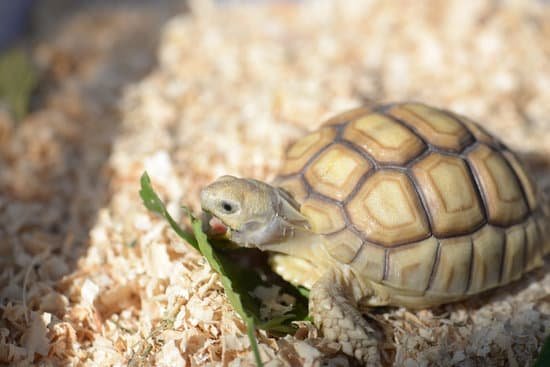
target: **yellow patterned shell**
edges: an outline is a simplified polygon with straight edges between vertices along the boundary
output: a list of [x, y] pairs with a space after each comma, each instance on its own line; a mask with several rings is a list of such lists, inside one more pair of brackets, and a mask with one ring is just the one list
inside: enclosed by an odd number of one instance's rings
[[276, 182], [295, 197], [314, 231], [324, 235], [326, 251], [337, 261], [349, 265], [357, 273], [375, 283], [410, 294], [458, 298], [511, 282], [542, 263], [542, 255], [550, 251], [550, 242], [536, 187], [515, 155], [503, 144], [469, 119], [451, 112], [416, 103], [403, 103], [360, 108], [343, 113], [329, 120], [318, 130], [297, 141], [288, 149], [285, 163]]

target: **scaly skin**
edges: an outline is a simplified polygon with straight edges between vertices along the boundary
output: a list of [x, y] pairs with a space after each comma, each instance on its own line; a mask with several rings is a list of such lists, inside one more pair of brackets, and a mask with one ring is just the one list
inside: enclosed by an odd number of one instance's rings
[[368, 323], [358, 310], [357, 303], [352, 294], [349, 278], [345, 278], [339, 270], [329, 270], [311, 287], [309, 304], [310, 314], [313, 318], [314, 322], [322, 332], [325, 338], [338, 342], [342, 347], [343, 352], [358, 359], [366, 366], [379, 366], [381, 362], [378, 347], [381, 336]]

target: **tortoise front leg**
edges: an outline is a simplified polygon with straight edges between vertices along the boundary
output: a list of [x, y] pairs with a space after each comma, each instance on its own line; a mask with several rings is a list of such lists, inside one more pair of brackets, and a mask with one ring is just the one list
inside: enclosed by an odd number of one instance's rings
[[341, 345], [344, 353], [356, 358], [367, 366], [379, 366], [381, 362], [378, 345], [381, 335], [369, 325], [357, 308], [357, 304], [351, 288], [351, 280], [344, 277], [339, 270], [331, 269], [316, 282], [310, 290], [309, 311], [316, 325], [322, 332], [325, 338], [336, 341]]

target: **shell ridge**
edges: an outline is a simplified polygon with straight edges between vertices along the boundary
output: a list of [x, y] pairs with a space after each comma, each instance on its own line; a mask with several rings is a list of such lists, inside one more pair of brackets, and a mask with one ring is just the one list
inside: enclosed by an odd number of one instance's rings
[[440, 261], [441, 253], [441, 244], [440, 240], [436, 237], [434, 236], [437, 242], [436, 252], [435, 255], [427, 285], [424, 291], [425, 294], [429, 289], [431, 289]]
[[384, 261], [383, 272], [382, 281], [383, 281], [388, 279], [389, 269], [389, 249], [386, 247], [384, 251]]
[[499, 277], [498, 284], [501, 284], [504, 271], [504, 267], [506, 259], [507, 254], [508, 240], [508, 235], [504, 232], [504, 237], [502, 245], [502, 256], [499, 273]]
[[[310, 166], [312, 162], [316, 159], [323, 153], [326, 151], [336, 143], [334, 140], [321, 148], [310, 157], [304, 164], [300, 171], [303, 177], [303, 172]], [[308, 181], [307, 180], [304, 176], [304, 181]]]
[[536, 232], [538, 236], [539, 241], [537, 242], [538, 248], [538, 250], [542, 258], [546, 255], [544, 249], [545, 241], [549, 240], [545, 237], [537, 223], [536, 217], [535, 219], [533, 219]]
[[529, 259], [527, 258], [528, 254], [528, 244], [527, 229], [524, 223], [521, 225], [523, 237], [523, 246], [522, 250], [523, 256], [522, 273], [524, 273], [527, 268], [528, 262]]
[[[464, 141], [460, 141], [464, 146], [458, 149], [448, 148], [442, 148], [446, 151], [454, 153], [459, 153], [463, 151], [467, 147], [477, 142], [475, 137], [470, 130], [465, 127], [461, 122], [456, 121], [456, 118], [450, 117], [451, 119], [459, 124], [461, 128], [465, 129], [467, 134]], [[415, 111], [406, 106], [414, 103], [403, 103], [402, 106], [404, 106], [403, 109], [419, 120], [426, 122], [429, 125], [424, 117], [420, 115]], [[406, 124], [415, 131], [418, 137], [422, 138], [422, 135], [415, 126], [401, 119], [398, 120]], [[442, 114], [449, 117], [445, 112], [446, 111], [436, 108], [431, 109], [435, 110], [440, 113], [443, 112]], [[430, 108], [432, 108], [426, 105], [426, 104], [417, 102], [417, 104]], [[431, 143], [427, 143], [431, 146], [435, 145]]]
[[[478, 187], [483, 195], [487, 218], [489, 224], [506, 228], [512, 225], [520, 224], [526, 220], [532, 213], [530, 210], [524, 186], [515, 171], [506, 158], [502, 151], [495, 149], [484, 143], [478, 143], [469, 151], [467, 160], [471, 168]], [[502, 181], [503, 177], [495, 176], [493, 169], [489, 165], [489, 160], [496, 160], [497, 166], [497, 170], [505, 169], [504, 177], [507, 181]], [[503, 192], [508, 186], [515, 191], [513, 199], [503, 197]], [[516, 211], [523, 215], [518, 217]]]
[[[539, 224], [537, 220], [539, 218], [535, 218], [535, 226], [539, 236], [540, 241], [539, 242], [540, 251], [543, 257], [546, 256], [545, 246], [547, 241], [550, 241], [550, 237], [549, 235], [548, 237]], [[540, 208], [541, 210], [537, 213], [535, 215], [539, 215], [548, 220], [550, 220], [550, 217], [547, 217], [542, 209], [542, 208]], [[545, 202], [541, 205], [550, 205], [550, 203], [546, 202]], [[543, 196], [543, 200], [545, 199]]]
[[[482, 189], [481, 182], [479, 175], [469, 160], [466, 155], [460, 155], [460, 158], [466, 163], [466, 167], [471, 179], [473, 179], [474, 183], [473, 187], [476, 194], [481, 204], [481, 208], [484, 218], [484, 222], [487, 223], [489, 222], [489, 218], [488, 214], [489, 214], [487, 201], [488, 199], [485, 193]], [[471, 145], [470, 144], [468, 151], [474, 150], [477, 145], [482, 143], [477, 142]]]
[[322, 201], [340, 206], [340, 202], [337, 200], [324, 195], [323, 194], [318, 192], [312, 187], [311, 186], [308, 181], [304, 179], [305, 184], [306, 182], [306, 187], [309, 194], [308, 198], [311, 197], [316, 198]]
[[[341, 139], [344, 131], [350, 123], [356, 119], [358, 119], [357, 118], [353, 119], [350, 119], [337, 124], [331, 126], [336, 130], [336, 133], [335, 140], [337, 140]], [[368, 114], [364, 114], [367, 115], [370, 113], [366, 113]], [[360, 116], [364, 116], [365, 115], [360, 115]]]
[[404, 166], [407, 170], [411, 169], [418, 163], [433, 153], [439, 153], [439, 152], [436, 147], [428, 146], [423, 152], [416, 157], [410, 161]]
[[[345, 210], [345, 205], [347, 205], [357, 194], [369, 177], [370, 178], [376, 172], [379, 170], [375, 169], [371, 169], [361, 176], [356, 184], [348, 196], [341, 202]], [[347, 217], [349, 215], [346, 209], [346, 213]]]
[[324, 233], [323, 236], [328, 236], [337, 234], [346, 230], [347, 229], [352, 231], [356, 235], [361, 238], [362, 241], [365, 241], [365, 236], [361, 231], [356, 228], [355, 224], [350, 221], [349, 215], [345, 206], [342, 202], [326, 196], [314, 190], [305, 179], [306, 190], [308, 191], [308, 195], [306, 199], [311, 198], [315, 198], [321, 201], [336, 205], [340, 210], [340, 214], [342, 215], [345, 224], [343, 228], [337, 230], [329, 233]]
[[[457, 234], [448, 236], [437, 236], [430, 234], [422, 238], [412, 240], [400, 243], [394, 244], [390, 248], [394, 249], [414, 245], [419, 242], [423, 241], [433, 236], [439, 240], [443, 240], [454, 239], [467, 236], [471, 236], [476, 233], [484, 227], [489, 224], [483, 222], [468, 233]], [[382, 248], [386, 248], [388, 246], [381, 243], [371, 239], [365, 238], [365, 240], [374, 246]], [[353, 223], [350, 223], [352, 230], [362, 238], [364, 237], [362, 231], [357, 229]], [[506, 229], [511, 227], [509, 226], [500, 226], [492, 224], [489, 226], [500, 229]], [[327, 235], [336, 234], [342, 230], [338, 230], [338, 231], [327, 233]]]
[[397, 106], [397, 104], [396, 104], [389, 106], [385, 111], [384, 109], [383, 115], [390, 119], [394, 121], [401, 126], [409, 131], [417, 137], [424, 144], [429, 148], [433, 147], [433, 144], [432, 144], [425, 139], [418, 131], [418, 129], [414, 126], [399, 118], [393, 115], [388, 111], [395, 106]]
[[478, 141], [474, 134], [473, 133], [460, 118], [450, 111], [445, 109], [437, 108], [438, 112], [453, 120], [461, 126], [468, 134], [468, 140], [470, 140], [470, 144], [465, 144], [465, 146], [459, 151], [462, 152], [472, 145], [473, 145], [478, 142]]
[[475, 256], [474, 251], [474, 246], [473, 239], [470, 235], [469, 248], [470, 246], [470, 255], [468, 271], [468, 276], [463, 294], [467, 294], [469, 291], [472, 281], [474, 265]]
[[507, 238], [506, 233], [504, 233], [503, 234], [501, 229], [498, 229], [500, 233], [502, 233], [502, 235], [501, 246], [502, 250], [501, 253], [501, 257], [499, 265], [499, 271], [498, 280], [497, 284], [500, 285], [502, 281], [502, 278], [504, 270], [505, 260], [506, 256]]
[[405, 174], [410, 181], [412, 182], [412, 186], [415, 192], [418, 197], [428, 221], [429, 233], [431, 235], [433, 235], [434, 222], [431, 211], [429, 209], [427, 201], [425, 197], [419, 188], [418, 183], [413, 174], [407, 170]]
[[[311, 197], [314, 192], [313, 189], [309, 183], [305, 178], [302, 170], [299, 174], [300, 178], [303, 183], [306, 193], [306, 197], [303, 199], [305, 200]], [[302, 206], [302, 203], [301, 204]]]
[[[528, 197], [523, 184], [516, 171], [511, 164], [505, 154], [501, 154], [502, 157], [505, 163], [508, 168], [512, 173], [518, 187], [519, 186], [523, 201], [527, 209], [525, 214], [522, 219], [522, 221], [526, 220], [529, 216], [533, 214], [533, 212], [530, 207]], [[514, 156], [518, 161], [518, 157], [510, 150], [505, 150]]]
[[352, 258], [349, 263], [352, 264], [354, 264], [353, 263], [362, 251], [364, 251], [364, 249], [366, 245], [366, 241], [361, 237], [362, 242], [360, 246], [355, 254]]
[[345, 227], [334, 231], [333, 232], [323, 233], [323, 236], [329, 236], [336, 235], [340, 233], [345, 231], [347, 227], [347, 224]]
[[335, 143], [339, 143], [348, 148], [359, 154], [363, 158], [369, 162], [372, 166], [373, 170], [377, 170], [379, 168], [380, 164], [380, 163], [373, 158], [370, 154], [353, 142], [342, 137], [336, 137], [335, 139]]

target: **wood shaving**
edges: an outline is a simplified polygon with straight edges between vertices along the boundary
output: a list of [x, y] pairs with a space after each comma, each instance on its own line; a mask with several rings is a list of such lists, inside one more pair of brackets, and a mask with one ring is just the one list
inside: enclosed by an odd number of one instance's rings
[[[543, 1], [442, 0], [389, 2], [384, 0], [344, 1], [333, 0], [226, 5], [196, 0], [183, 4], [172, 0], [155, 7], [146, 1], [67, 8], [53, 1], [37, 7], [31, 56], [46, 80], [39, 93], [37, 106], [25, 120], [17, 124], [0, 108], [0, 362], [11, 365], [160, 366], [254, 366], [245, 326], [227, 302], [218, 277], [196, 251], [182, 242], [163, 220], [147, 212], [137, 194], [140, 174], [146, 169], [173, 216], [181, 222], [181, 204], [189, 204], [198, 211], [198, 194], [201, 187], [223, 173], [269, 180], [275, 176], [286, 146], [336, 112], [371, 101], [418, 100], [466, 114], [523, 154], [541, 180], [550, 180], [550, 26], [550, 5]], [[532, 364], [550, 330], [550, 265], [546, 265], [516, 283], [465, 302], [422, 311], [388, 308], [373, 310], [369, 315], [387, 337], [382, 346], [387, 366], [523, 366]], [[276, 337], [257, 331], [260, 352], [266, 366], [353, 365], [334, 343], [323, 340], [314, 326], [304, 321], [294, 336]]]

